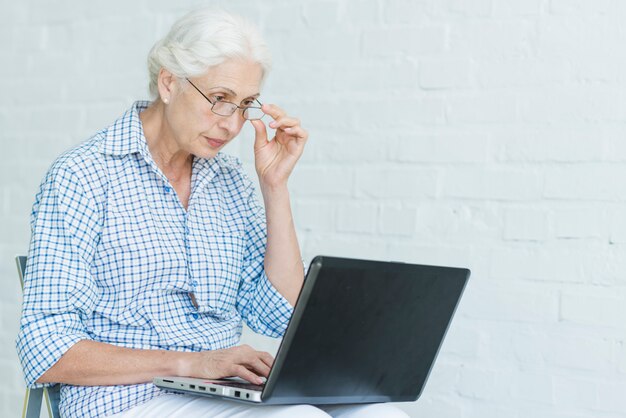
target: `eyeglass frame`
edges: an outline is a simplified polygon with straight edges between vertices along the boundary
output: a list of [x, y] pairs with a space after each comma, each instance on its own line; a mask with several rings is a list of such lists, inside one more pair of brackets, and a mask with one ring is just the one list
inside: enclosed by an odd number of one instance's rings
[[[246, 120], [261, 120], [265, 116], [264, 112], [261, 117], [257, 119], [248, 119], [243, 116], [243, 114], [247, 109], [252, 108], [261, 110], [262, 104], [258, 99], [254, 99], [260, 106], [240, 106], [232, 102], [226, 101], [217, 101], [213, 102], [192, 82], [187, 78], [185, 78], [194, 88], [196, 90], [212, 105], [211, 110], [215, 115], [226, 117], [232, 116], [237, 110], [242, 110], [242, 117]], [[234, 106], [233, 110], [230, 114], [226, 115], [220, 114], [214, 111], [214, 107], [219, 103], [229, 104]]]

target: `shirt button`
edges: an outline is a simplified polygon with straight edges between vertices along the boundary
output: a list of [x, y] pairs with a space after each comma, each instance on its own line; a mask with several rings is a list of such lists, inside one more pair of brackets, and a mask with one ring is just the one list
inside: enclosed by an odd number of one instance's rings
[[165, 187], [164, 185], [164, 190], [166, 193], [170, 193], [171, 191], [171, 187], [170, 187], [166, 185]]
[[192, 312], [194, 313], [191, 313], [191, 317], [194, 319], [198, 319], [199, 317], [199, 316], [196, 312]]
[[198, 283], [195, 279], [193, 282], [192, 280], [191, 286], [193, 287], [197, 287]]

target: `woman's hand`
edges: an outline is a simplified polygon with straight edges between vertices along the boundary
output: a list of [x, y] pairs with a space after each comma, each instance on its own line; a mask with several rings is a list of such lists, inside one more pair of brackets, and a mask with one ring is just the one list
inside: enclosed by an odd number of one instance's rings
[[262, 187], [276, 187], [285, 185], [296, 163], [302, 154], [308, 135], [307, 131], [302, 128], [298, 119], [287, 115], [285, 111], [275, 105], [269, 104], [262, 104], [263, 112], [275, 119], [269, 123], [270, 128], [276, 129], [275, 137], [270, 141], [267, 140], [267, 130], [264, 123], [260, 120], [251, 121], [255, 129], [256, 135], [254, 147], [256, 170]]
[[197, 353], [191, 353], [191, 361], [185, 363], [180, 370], [179, 374], [183, 376], [195, 377], [209, 379], [219, 379], [227, 377], [239, 377], [255, 384], [259, 384], [263, 383], [262, 377], [267, 377], [273, 362], [273, 358], [269, 353], [265, 352], [257, 351], [247, 345], [242, 345], [221, 350], [205, 351]]

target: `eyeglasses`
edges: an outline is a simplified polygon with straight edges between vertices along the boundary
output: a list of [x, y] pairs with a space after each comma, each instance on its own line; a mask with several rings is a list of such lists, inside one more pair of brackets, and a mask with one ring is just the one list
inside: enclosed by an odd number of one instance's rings
[[245, 120], [259, 120], [263, 118], [265, 114], [261, 109], [262, 104], [256, 99], [255, 100], [259, 106], [240, 106], [234, 103], [226, 101], [212, 101], [193, 83], [187, 78], [186, 79], [208, 102], [212, 105], [211, 110], [214, 113], [220, 116], [230, 116], [239, 109], [242, 110], [242, 115]]

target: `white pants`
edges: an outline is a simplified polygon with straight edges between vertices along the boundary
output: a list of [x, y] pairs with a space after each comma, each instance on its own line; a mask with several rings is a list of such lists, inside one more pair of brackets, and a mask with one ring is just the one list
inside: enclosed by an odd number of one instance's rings
[[166, 394], [155, 398], [121, 413], [110, 416], [116, 418], [155, 417], [182, 418], [309, 418], [326, 418], [330, 417], [351, 418], [408, 418], [407, 414], [391, 404], [376, 404], [323, 406], [299, 405], [269, 406], [246, 404], [232, 401], [201, 397]]

